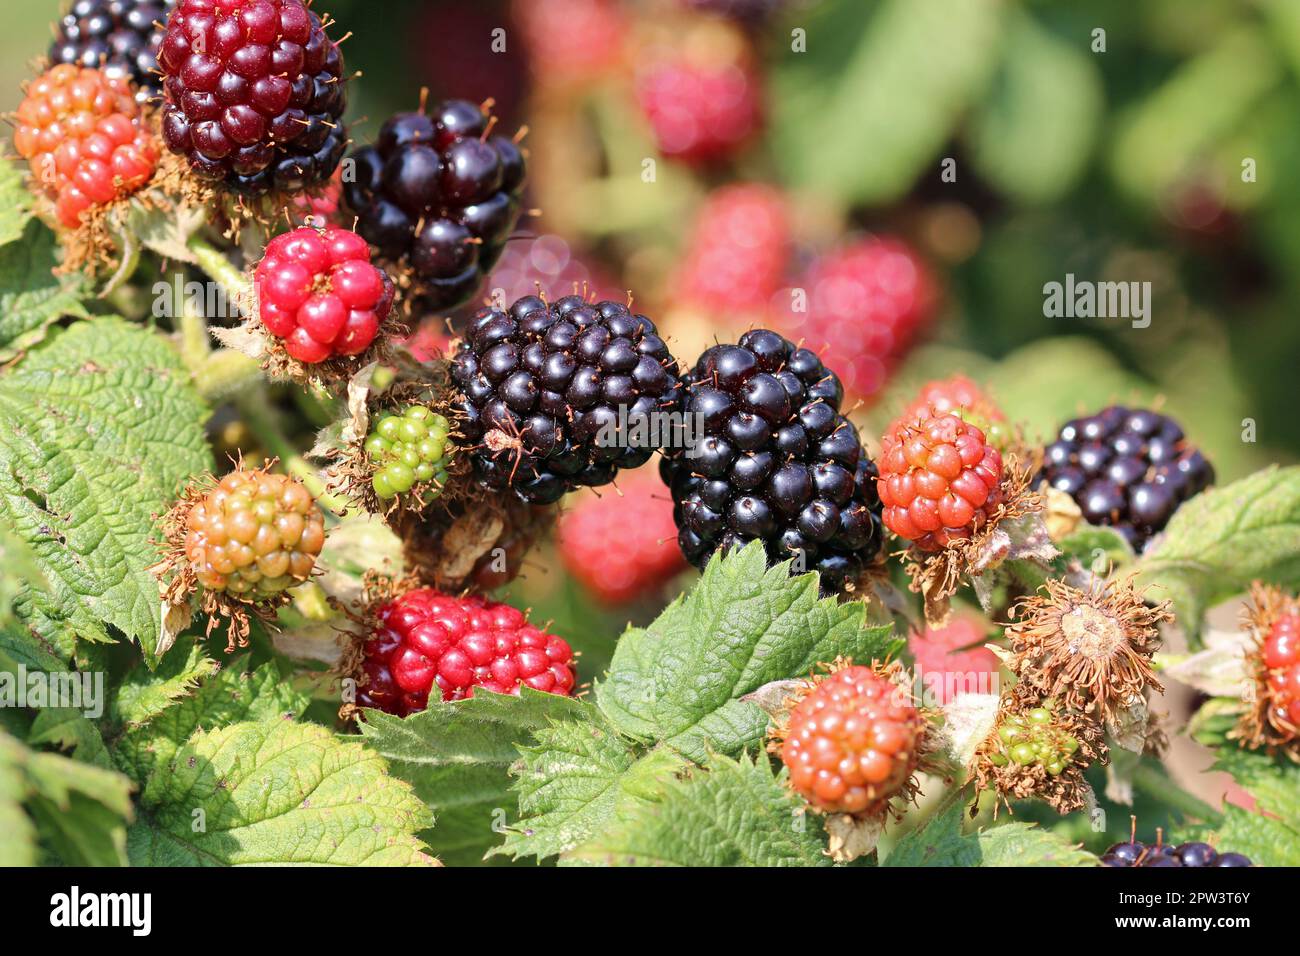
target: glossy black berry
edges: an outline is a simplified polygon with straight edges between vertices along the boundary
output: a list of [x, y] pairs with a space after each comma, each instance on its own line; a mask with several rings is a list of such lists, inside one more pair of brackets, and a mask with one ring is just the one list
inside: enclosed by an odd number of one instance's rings
[[[447, 309], [464, 303], [478, 291], [484, 277], [498, 259], [520, 216], [519, 198], [526, 177], [522, 151], [512, 140], [498, 135], [484, 137], [490, 120], [477, 105], [461, 100], [449, 100], [432, 107], [428, 113], [398, 113], [383, 124], [374, 144], [354, 151], [349, 158], [355, 163], [355, 179], [344, 183], [344, 200], [358, 218], [357, 230], [391, 262], [405, 261], [418, 281], [413, 298], [418, 308]], [[580, 355], [591, 364], [599, 364], [590, 347]], [[576, 326], [570, 325], [568, 334], [575, 335]], [[560, 345], [570, 349], [572, 340]]]
[[[459, 392], [460, 428], [471, 446], [478, 481], [496, 492], [509, 488], [522, 500], [538, 504], [551, 503], [578, 486], [608, 484], [620, 468], [638, 467], [680, 426], [681, 386], [676, 362], [650, 320], [613, 301], [589, 305], [571, 296], [549, 304], [534, 295], [517, 300], [508, 310], [483, 309], [476, 313], [454, 357], [452, 375]], [[705, 534], [725, 526], [730, 499], [714, 495], [694, 519]], [[731, 475], [735, 451], [720, 444], [712, 449], [719, 477]], [[761, 512], [750, 508], [734, 517], [736, 522], [750, 528], [764, 523]], [[762, 461], [751, 461], [744, 465], [761, 478]], [[642, 365], [652, 363], [662, 374], [652, 375]], [[600, 348], [582, 348], [595, 341]]]
[[165, 101], [161, 132], [170, 150], [187, 158], [194, 174], [240, 193], [295, 192], [327, 182], [338, 167], [348, 140], [341, 119], [346, 103], [342, 54], [317, 15], [300, 0], [230, 0], [214, 6], [211, 0], [177, 0], [159, 51]]
[[1139, 551], [1149, 539], [1165, 527], [1181, 503], [1214, 483], [1214, 470], [1201, 452], [1188, 445], [1182, 430], [1175, 421], [1154, 411], [1111, 406], [1095, 415], [1065, 423], [1055, 441], [1045, 447], [1041, 476], [1053, 487], [1072, 496], [1089, 523], [1114, 527]]
[[819, 571], [825, 592], [841, 591], [878, 553], [882, 543], [881, 510], [875, 487], [876, 468], [863, 451], [855, 429], [839, 412], [840, 383], [813, 352], [796, 347], [775, 332], [754, 329], [735, 343], [707, 349], [686, 379], [685, 413], [703, 425], [704, 434], [691, 448], [666, 448], [659, 469], [673, 497], [682, 551], [693, 564], [702, 568], [713, 553], [762, 539], [771, 562], [797, 558], [803, 570]]
[[56, 36], [48, 52], [52, 64], [64, 63], [93, 68], [103, 68], [108, 74], [128, 77], [141, 88], [141, 98], [153, 97], [161, 92], [162, 80], [158, 73], [158, 52], [164, 36], [163, 25], [176, 0], [75, 0], [56, 26]]

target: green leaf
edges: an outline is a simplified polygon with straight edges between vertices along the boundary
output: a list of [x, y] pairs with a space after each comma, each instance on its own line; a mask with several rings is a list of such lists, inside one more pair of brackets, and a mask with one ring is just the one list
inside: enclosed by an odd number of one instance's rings
[[1135, 558], [1132, 548], [1120, 533], [1109, 527], [1091, 525], [1083, 523], [1055, 544], [1062, 553], [1062, 559], [1077, 559], [1084, 567], [1099, 575], [1106, 575], [1108, 567], [1127, 564]]
[[151, 661], [160, 635], [160, 603], [157, 583], [147, 569], [159, 559], [152, 516], [166, 511], [183, 482], [212, 465], [202, 425], [208, 413], [175, 354], [161, 338], [115, 318], [78, 323], [52, 336], [0, 377], [0, 524], [11, 525], [30, 547], [51, 590], [47, 603], [25, 609], [24, 616], [39, 633], [71, 632], [91, 641], [106, 637], [105, 624], [140, 642]]
[[1101, 77], [1092, 55], [1074, 39], [1065, 43], [1024, 14], [1014, 13], [1008, 19], [1000, 65], [988, 95], [982, 99], [971, 121], [972, 158], [980, 174], [1004, 193], [1027, 202], [1048, 202], [1060, 197], [1073, 186], [1087, 165], [1102, 116], [1103, 101]]
[[157, 764], [140, 797], [141, 820], [128, 832], [128, 850], [133, 864], [157, 866], [309, 863], [336, 865], [420, 865], [433, 863], [413, 834], [431, 823], [428, 812], [407, 784], [387, 775], [383, 760], [359, 744], [344, 742], [321, 726], [276, 720], [262, 723], [241, 723], [216, 731], [196, 733], [167, 764]]
[[[0, 672], [17, 673], [20, 666], [30, 671], [47, 671], [58, 670], [64, 667], [65, 662], [58, 657], [33, 634], [15, 629], [12, 630], [0, 627]], [[6, 574], [12, 573], [6, 566]]]
[[15, 241], [21, 237], [32, 214], [33, 195], [26, 187], [24, 171], [16, 163], [0, 159], [0, 245], [5, 245]]
[[402, 718], [369, 709], [358, 726], [367, 745], [386, 759], [392, 774], [411, 784], [416, 793], [435, 814], [437, 826], [421, 836], [445, 863], [452, 865], [480, 862], [489, 848], [500, 842], [499, 823], [517, 816], [517, 799], [510, 789], [509, 767], [519, 759], [518, 744], [529, 741], [534, 733], [559, 720], [581, 720], [590, 709], [590, 704], [524, 687], [518, 697], [479, 691], [469, 700], [431, 704], [424, 711]]
[[165, 656], [154, 672], [144, 668], [135, 668], [116, 690], [112, 706], [114, 720], [133, 728], [144, 725], [186, 696], [192, 693], [200, 680], [217, 672], [220, 665], [207, 657], [198, 642], [192, 642], [187, 648], [175, 650]]
[[54, 235], [38, 221], [32, 220], [26, 224], [20, 240], [0, 246], [0, 347], [18, 348], [35, 342], [44, 326], [64, 316], [86, 317], [88, 313], [80, 299], [89, 292], [85, 278], [81, 273], [57, 277], [52, 271], [56, 264]]
[[267, 663], [250, 673], [246, 670], [249, 658], [245, 655], [229, 662], [216, 674], [202, 679], [192, 696], [181, 698], [144, 725], [126, 733], [114, 748], [114, 758], [118, 766], [142, 784], [157, 766], [165, 766], [173, 760], [177, 751], [200, 728], [211, 730], [226, 727], [241, 721], [271, 721], [301, 714], [309, 704], [309, 698], [283, 679], [274, 663]]
[[769, 716], [757, 706], [737, 699], [772, 681], [807, 675], [819, 664], [843, 656], [866, 662], [891, 655], [899, 649], [888, 626], [866, 627], [863, 603], [819, 599], [816, 574], [790, 575], [788, 562], [768, 568], [761, 543], [755, 542], [736, 554], [713, 558], [693, 591], [674, 602], [646, 629], [630, 629], [619, 641], [608, 675], [596, 688], [596, 703], [616, 730], [642, 742], [663, 741], [696, 762], [712, 751], [734, 754], [762, 739]]
[[5, 836], [0, 842], [0, 862], [13, 865], [36, 862], [38, 842], [53, 851], [60, 861], [70, 865], [105, 866], [126, 864], [126, 825], [132, 816], [130, 780], [118, 772], [55, 754], [34, 751], [0, 730], [0, 820]]
[[1143, 583], [1165, 589], [1179, 607], [1179, 620], [1197, 647], [1203, 613], [1210, 605], [1244, 591], [1254, 579], [1292, 588], [1300, 584], [1300, 466], [1281, 468], [1274, 466], [1222, 487], [1206, 491], [1179, 507], [1159, 541], [1145, 553], [1138, 565]]
[[686, 763], [670, 749], [654, 749], [641, 756], [600, 721], [565, 721], [535, 733], [536, 745], [519, 748], [523, 756], [515, 770], [521, 823], [507, 832], [504, 844], [489, 851], [492, 855], [503, 853], [518, 857], [531, 855], [542, 858], [559, 854], [614, 826], [639, 803], [654, 797]]
[[1253, 812], [1231, 804], [1225, 805], [1222, 822], [1217, 828], [1201, 827], [1192, 828], [1187, 835], [1198, 840], [1210, 839], [1223, 852], [1243, 853], [1260, 866], [1300, 866], [1300, 766], [1285, 757], [1272, 758], [1263, 753], [1244, 750], [1230, 744], [1217, 748], [1217, 761], [1212, 769], [1230, 773], [1238, 783], [1254, 797], [1257, 806]]
[[656, 801], [637, 804], [627, 813], [593, 834], [592, 838], [565, 854], [562, 861], [610, 865], [735, 866], [830, 866], [832, 862], [825, 852], [826, 838], [815, 817], [806, 813], [806, 805], [774, 776], [770, 760], [743, 755], [739, 760], [716, 756], [681, 780], [668, 783]]
[[71, 750], [73, 758], [109, 770], [115, 769], [99, 728], [84, 712], [68, 707], [43, 708], [37, 714], [29, 730], [27, 739], [28, 745], [52, 744], [65, 751]]
[[937, 177], [939, 152], [949, 139], [964, 110], [980, 96], [997, 63], [1002, 5], [992, 0], [887, 0], [875, 6], [857, 0], [824, 3], [801, 14], [799, 25], [806, 30], [808, 52], [790, 51], [779, 65], [771, 81], [772, 143], [789, 184], [830, 194], [854, 204], [888, 202], [904, 194], [927, 165]]
[[882, 864], [887, 867], [952, 866], [968, 867], [1043, 866], [1093, 866], [1097, 864], [1095, 856], [1069, 843], [1061, 837], [1034, 824], [1009, 822], [970, 834], [962, 833], [965, 805], [960, 799], [944, 809], [923, 826], [901, 838]]

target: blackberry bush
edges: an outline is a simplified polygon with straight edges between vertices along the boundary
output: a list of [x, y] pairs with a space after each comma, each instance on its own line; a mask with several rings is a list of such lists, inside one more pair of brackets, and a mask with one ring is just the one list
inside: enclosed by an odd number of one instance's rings
[[806, 569], [819, 571], [825, 589], [840, 590], [875, 558], [881, 547], [880, 503], [875, 488], [876, 471], [851, 423], [839, 411], [842, 393], [838, 378], [811, 350], [800, 348], [774, 332], [759, 329], [744, 334], [736, 345], [718, 345], [706, 351], [685, 379], [686, 396], [682, 407], [689, 421], [700, 421], [704, 429], [690, 448], [666, 448], [659, 468], [672, 493], [680, 547], [687, 560], [701, 568], [715, 551], [737, 548], [752, 540], [762, 540], [772, 562], [800, 557]]
[[524, 153], [512, 139], [490, 132], [494, 121], [480, 107], [462, 100], [448, 100], [425, 112], [400, 113], [385, 121], [374, 144], [355, 151], [349, 158], [355, 163], [355, 180], [345, 183], [345, 199], [358, 218], [357, 230], [389, 261], [407, 265], [416, 281], [418, 301], [428, 309], [446, 309], [466, 302], [479, 290], [484, 276], [499, 258], [520, 214], [519, 198], [525, 179]]
[[300, 0], [180, 0], [168, 21], [159, 59], [164, 78], [163, 136], [170, 150], [187, 158], [195, 175], [236, 192], [259, 196], [269, 192], [292, 193], [326, 184], [338, 166], [347, 145], [347, 133], [340, 121], [346, 102], [343, 57], [317, 14]]
[[540, 504], [557, 501], [563, 494], [580, 486], [601, 486], [613, 480], [618, 470], [643, 465], [658, 446], [660, 414], [675, 412], [681, 400], [677, 364], [651, 320], [614, 301], [591, 303], [574, 294], [548, 304], [535, 295], [517, 300], [506, 312], [490, 307], [476, 313], [453, 359], [452, 377], [460, 393], [457, 409], [467, 445], [475, 444], [472, 457], [479, 484], [494, 491], [509, 489], [523, 501]]
[[1042, 476], [1051, 486], [1072, 496], [1089, 523], [1114, 527], [1138, 551], [1165, 526], [1180, 504], [1214, 483], [1214, 470], [1204, 456], [1187, 442], [1182, 428], [1172, 419], [1153, 411], [1111, 406], [1092, 416], [1073, 420], [1062, 427], [1056, 440], [1045, 448]]
[[51, 63], [104, 69], [107, 74], [127, 78], [140, 88], [142, 98], [157, 96], [162, 90], [158, 68], [158, 54], [164, 35], [163, 26], [176, 0], [75, 0], [56, 26], [56, 36], [49, 50]]
[[377, 468], [371, 481], [374, 492], [381, 499], [391, 499], [408, 491], [418, 484], [432, 482], [439, 486], [445, 484], [450, 453], [449, 433], [450, 427], [447, 419], [426, 406], [415, 404], [394, 413], [385, 414], [376, 421], [365, 443], [365, 451]]

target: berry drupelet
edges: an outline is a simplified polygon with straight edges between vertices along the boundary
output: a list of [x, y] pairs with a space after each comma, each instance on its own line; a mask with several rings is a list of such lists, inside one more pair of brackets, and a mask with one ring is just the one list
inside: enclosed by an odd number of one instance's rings
[[839, 380], [812, 351], [797, 347], [775, 332], [760, 329], [747, 332], [736, 345], [716, 345], [705, 352], [686, 379], [685, 415], [688, 423], [699, 422], [703, 429], [689, 448], [666, 449], [659, 468], [674, 501], [679, 544], [688, 561], [702, 569], [712, 553], [762, 539], [771, 562], [801, 556], [804, 569], [820, 572], [824, 591], [837, 592], [875, 557], [881, 546], [880, 505], [875, 488], [876, 468], [866, 455], [854, 427], [839, 412], [842, 392]]
[[1274, 622], [1263, 642], [1261, 659], [1266, 669], [1271, 722], [1280, 729], [1289, 729], [1292, 735], [1300, 734], [1300, 612], [1292, 610], [1280, 615]]
[[1214, 469], [1201, 453], [1186, 442], [1182, 429], [1172, 419], [1153, 411], [1111, 406], [1093, 416], [1069, 421], [1045, 450], [1042, 477], [1053, 487], [1070, 495], [1091, 524], [1113, 526], [1139, 552], [1152, 537], [1165, 527], [1179, 505], [1214, 482]]
[[50, 48], [49, 58], [52, 63], [104, 69], [107, 74], [127, 78], [139, 87], [141, 99], [155, 96], [161, 92], [161, 79], [158, 73], [158, 53], [164, 34], [164, 23], [176, 0], [75, 0], [56, 26], [56, 37]]
[[378, 419], [365, 442], [365, 451], [376, 468], [371, 483], [376, 496], [384, 501], [405, 493], [420, 483], [433, 482], [439, 487], [447, 483], [450, 446], [448, 437], [450, 429], [447, 419], [426, 406], [417, 404], [383, 415]]
[[357, 230], [391, 262], [406, 261], [417, 280], [419, 301], [428, 309], [447, 309], [466, 302], [477, 292], [487, 271], [496, 263], [518, 219], [525, 172], [523, 153], [512, 139], [491, 133], [492, 120], [480, 107], [462, 100], [448, 100], [425, 112], [398, 113], [383, 124], [375, 143], [355, 151], [350, 157], [355, 163], [355, 180], [345, 184], [345, 199], [358, 218]]
[[1201, 842], [1188, 842], [1177, 846], [1159, 843], [1149, 845], [1132, 839], [1130, 842], [1114, 844], [1100, 858], [1103, 865], [1117, 868], [1138, 867], [1248, 867], [1253, 865], [1251, 860], [1243, 854], [1233, 852], [1219, 853], [1208, 844]]
[[472, 455], [479, 484], [493, 490], [511, 488], [522, 501], [538, 504], [552, 503], [577, 486], [601, 486], [613, 480], [618, 469], [642, 466], [661, 443], [660, 413], [671, 413], [679, 407], [681, 390], [677, 364], [650, 319], [612, 301], [590, 303], [573, 294], [548, 304], [535, 295], [519, 299], [506, 311], [486, 307], [476, 313], [454, 357], [452, 375], [460, 394], [458, 425], [468, 444], [478, 444]]
[[347, 144], [347, 133], [339, 121], [346, 103], [342, 55], [319, 18], [302, 0], [180, 0], [169, 19], [159, 58], [164, 80], [163, 136], [170, 150], [187, 158], [195, 174], [241, 194], [260, 195], [273, 191], [290, 194], [327, 183], [339, 164]]
[[361, 670], [367, 679], [358, 691], [357, 703], [403, 717], [426, 708], [431, 694], [447, 702], [472, 697], [476, 687], [499, 693], [519, 695], [521, 686], [569, 697], [575, 688], [574, 655], [568, 643], [527, 623], [524, 614], [515, 608], [479, 597], [453, 597], [427, 587], [411, 591], [377, 609], [379, 628], [365, 645]]

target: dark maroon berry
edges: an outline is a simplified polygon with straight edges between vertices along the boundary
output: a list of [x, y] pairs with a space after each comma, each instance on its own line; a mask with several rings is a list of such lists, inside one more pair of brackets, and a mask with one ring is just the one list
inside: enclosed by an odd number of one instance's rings
[[[475, 447], [472, 455], [479, 484], [498, 492], [510, 488], [520, 499], [537, 504], [551, 503], [578, 486], [608, 484], [620, 468], [639, 467], [664, 440], [672, 438], [671, 426], [680, 420], [681, 393], [677, 365], [648, 318], [634, 315], [620, 303], [602, 302], [593, 307], [570, 296], [548, 305], [531, 295], [514, 303], [508, 310], [482, 309], [474, 315], [453, 360], [452, 375], [460, 394], [461, 430]], [[709, 447], [709, 467], [719, 477], [732, 475], [737, 450], [720, 441]], [[714, 533], [723, 524], [722, 507], [697, 511], [694, 521], [706, 533]], [[770, 467], [750, 455], [743, 467], [753, 471], [752, 482], [760, 485]], [[594, 365], [583, 363], [581, 341], [599, 341]], [[651, 362], [660, 374], [652, 375], [641, 366]], [[747, 520], [762, 523], [757, 512]]]
[[164, 24], [176, 0], [75, 0], [56, 26], [56, 36], [49, 50], [51, 64], [64, 63], [93, 68], [101, 68], [111, 75], [127, 77], [140, 87], [139, 99], [154, 98], [162, 92], [162, 78], [158, 72], [158, 54], [164, 38]]
[[1189, 842], [1176, 847], [1176, 851], [1184, 866], [1193, 867], [1214, 866], [1218, 858], [1217, 852], [1207, 844], [1199, 842]]
[[1045, 447], [1042, 476], [1051, 486], [1072, 496], [1089, 522], [1112, 526], [1139, 551], [1166, 525], [1181, 503], [1214, 483], [1214, 471], [1201, 452], [1189, 446], [1178, 423], [1154, 411], [1113, 406], [1093, 416], [1070, 421], [1061, 428], [1056, 440]]
[[1136, 842], [1113, 844], [1105, 853], [1125, 861], [1130, 865], [1138, 859], [1147, 848], [1144, 844]]
[[1217, 859], [1212, 865], [1218, 867], [1249, 867], [1253, 865], [1250, 859], [1242, 854], [1232, 852], [1219, 855]]
[[882, 544], [881, 509], [875, 486], [876, 469], [863, 452], [856, 430], [839, 412], [839, 381], [810, 350], [797, 348], [778, 334], [762, 329], [746, 333], [736, 345], [719, 345], [706, 350], [686, 379], [685, 413], [703, 425], [705, 435], [691, 448], [666, 448], [659, 469], [673, 497], [683, 554], [701, 568], [713, 553], [761, 539], [771, 561], [800, 558], [800, 568], [819, 572], [823, 591], [840, 591], [876, 556]]
[[272, 191], [295, 192], [327, 182], [339, 166], [348, 138], [341, 121], [345, 106], [343, 59], [317, 14], [299, 0], [179, 0], [168, 21], [158, 55], [165, 97], [163, 132], [169, 148], [187, 158], [195, 175], [220, 182], [233, 191], [258, 195]]

